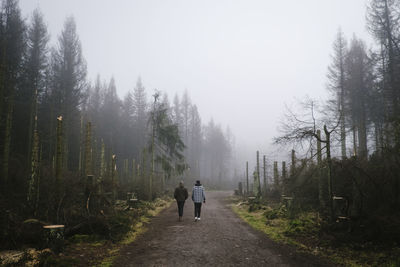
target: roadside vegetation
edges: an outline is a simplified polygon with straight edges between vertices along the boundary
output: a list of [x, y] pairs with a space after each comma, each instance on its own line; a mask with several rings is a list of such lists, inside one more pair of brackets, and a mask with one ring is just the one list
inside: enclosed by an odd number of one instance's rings
[[[118, 254], [120, 249], [136, 240], [136, 238], [147, 230], [146, 224], [150, 222], [151, 218], [166, 208], [172, 203], [172, 199], [167, 197], [158, 198], [151, 202], [145, 201], [139, 201], [132, 209], [124, 202], [118, 202], [115, 207], [115, 214], [107, 220], [112, 231], [106, 235], [102, 234], [98, 229], [93, 228], [91, 232], [82, 232], [71, 235], [64, 240], [62, 250], [56, 252], [48, 248], [28, 248], [20, 250], [8, 251], [0, 253], [0, 266], [13, 266], [17, 265], [26, 266], [111, 266], [114, 259]], [[94, 223], [91, 227], [97, 227]]]
[[317, 255], [334, 263], [346, 266], [400, 266], [400, 248], [394, 243], [390, 244], [386, 244], [364, 241], [362, 236], [356, 237], [350, 233], [338, 222], [334, 225], [329, 225], [321, 218], [319, 213], [314, 211], [296, 211], [282, 204], [270, 201], [248, 201], [240, 197], [235, 197], [231, 199], [232, 201], [232, 209], [237, 215], [255, 229], [264, 233], [275, 242], [294, 246], [301, 252]]

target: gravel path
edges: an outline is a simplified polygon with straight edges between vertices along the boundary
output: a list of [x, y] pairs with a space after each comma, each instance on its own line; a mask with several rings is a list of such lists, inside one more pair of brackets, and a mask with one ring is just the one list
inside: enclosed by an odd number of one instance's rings
[[184, 211], [184, 222], [178, 222], [177, 208], [176, 203], [153, 219], [148, 226], [148, 231], [131, 244], [121, 250], [120, 256], [114, 261], [114, 266], [329, 266], [318, 258], [297, 253], [293, 248], [277, 244], [269, 239], [263, 234], [251, 228], [233, 213], [224, 199], [229, 196], [230, 192], [206, 192], [207, 202], [202, 207], [201, 221], [194, 222], [194, 208], [191, 200], [186, 201]]

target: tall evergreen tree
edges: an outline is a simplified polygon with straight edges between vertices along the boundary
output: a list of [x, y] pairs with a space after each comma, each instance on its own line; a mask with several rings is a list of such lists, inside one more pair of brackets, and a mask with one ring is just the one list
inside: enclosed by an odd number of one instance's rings
[[[43, 16], [37, 8], [33, 13], [31, 23], [28, 28], [27, 49], [24, 65], [23, 83], [20, 90], [18, 104], [16, 113], [19, 113], [18, 122], [16, 129], [18, 133], [23, 134], [18, 143], [23, 145], [20, 152], [27, 156], [28, 169], [30, 172], [28, 176], [28, 193], [27, 198], [34, 210], [37, 205], [37, 199], [39, 195], [39, 144], [40, 138], [38, 130], [38, 112], [39, 96], [43, 93], [45, 85], [45, 73], [48, 66], [48, 45], [49, 37], [46, 26], [43, 20]], [[30, 106], [28, 113], [26, 106]], [[29, 125], [28, 129], [25, 125]], [[17, 133], [14, 135], [18, 137]]]
[[189, 137], [189, 125], [190, 115], [191, 101], [187, 90], [185, 90], [182, 97], [181, 104], [181, 112], [183, 135], [183, 139], [186, 145], [188, 143]]
[[182, 134], [182, 121], [181, 106], [180, 102], [179, 97], [176, 93], [173, 100], [172, 116], [174, 123], [178, 125], [180, 131]]
[[147, 98], [145, 88], [142, 83], [140, 76], [137, 80], [133, 95], [134, 111], [135, 109], [134, 116], [134, 128], [137, 135], [137, 143], [141, 146], [138, 151], [137, 158], [139, 158], [139, 152], [144, 145], [147, 139], [146, 137], [147, 131], [147, 123], [148, 117], [147, 113], [148, 111], [147, 102]]
[[122, 136], [124, 141], [123, 152], [123, 157], [127, 159], [128, 158], [135, 158], [135, 153], [134, 153], [136, 149], [135, 145], [136, 137], [134, 133], [134, 120], [135, 108], [133, 100], [133, 95], [130, 90], [125, 96], [122, 103]]
[[200, 177], [201, 173], [200, 172], [200, 163], [202, 152], [201, 150], [202, 146], [202, 124], [200, 116], [196, 105], [192, 105], [190, 113], [190, 146], [186, 149], [188, 149], [188, 156], [187, 160], [189, 163], [191, 170], [191, 174], [196, 177]]
[[[33, 12], [32, 21], [28, 29], [27, 49], [26, 58], [24, 65], [24, 75], [23, 84], [20, 95], [21, 99], [21, 110], [28, 119], [22, 121], [28, 121], [27, 125], [29, 126], [25, 140], [28, 140], [28, 145], [25, 147], [28, 149], [26, 154], [30, 156], [32, 149], [32, 144], [34, 133], [37, 129], [38, 104], [40, 95], [43, 94], [45, 86], [45, 73], [48, 66], [48, 49], [49, 35], [47, 31], [47, 27], [44, 22], [42, 13], [37, 9]], [[26, 109], [26, 106], [31, 106], [28, 113]], [[20, 125], [25, 129], [27, 127]], [[21, 127], [20, 131], [24, 132]]]
[[[398, 1], [394, 0], [371, 0], [368, 6], [367, 13], [367, 24], [368, 28], [379, 44], [381, 48], [380, 54], [382, 65], [380, 69], [381, 87], [381, 91], [383, 96], [384, 104], [381, 108], [386, 112], [385, 117], [386, 138], [389, 143], [394, 138], [395, 144], [400, 145], [400, 122], [399, 115], [400, 109], [399, 105], [400, 95], [400, 39], [400, 33], [399, 29], [400, 25], [400, 14], [398, 6]], [[394, 136], [390, 133], [394, 132]]]
[[2, 129], [4, 129], [2, 136], [2, 176], [5, 183], [9, 177], [9, 172], [10, 148], [13, 124], [15, 98], [19, 84], [20, 86], [20, 79], [22, 72], [23, 54], [25, 50], [25, 24], [21, 16], [21, 12], [17, 0], [3, 0], [2, 3], [1, 15], [0, 46], [0, 118]]
[[112, 149], [113, 153], [115, 154], [118, 148], [120, 141], [117, 134], [119, 125], [119, 118], [121, 114], [121, 102], [117, 95], [116, 87], [114, 78], [111, 78], [107, 89], [105, 93], [104, 99], [104, 103], [101, 109], [101, 130], [104, 140], [106, 146]]
[[343, 159], [346, 157], [346, 127], [345, 120], [346, 122], [345, 99], [345, 63], [347, 52], [347, 43], [343, 33], [339, 28], [336, 39], [333, 45], [333, 49], [332, 62], [328, 68], [328, 88], [333, 94], [333, 98], [330, 102], [333, 104], [333, 108], [334, 112], [340, 120], [340, 133], [341, 151], [341, 155]]
[[360, 157], [367, 157], [367, 139], [368, 113], [368, 98], [370, 97], [373, 84], [373, 67], [371, 59], [368, 55], [363, 41], [354, 37], [351, 42], [351, 44], [346, 62], [347, 75], [348, 101], [348, 108], [350, 111], [354, 130], [357, 130], [358, 148], [358, 153]]
[[83, 57], [79, 38], [76, 31], [76, 25], [73, 17], [68, 17], [65, 22], [63, 31], [58, 39], [58, 49], [53, 54], [53, 82], [54, 90], [52, 95], [54, 99], [53, 101], [56, 113], [63, 116], [63, 124], [65, 135], [64, 143], [65, 145], [66, 161], [64, 165], [71, 170], [77, 169], [78, 165], [78, 158], [75, 156], [79, 153], [80, 127], [80, 117], [81, 105], [83, 102], [87, 88], [87, 82], [86, 78], [87, 70], [86, 63]]

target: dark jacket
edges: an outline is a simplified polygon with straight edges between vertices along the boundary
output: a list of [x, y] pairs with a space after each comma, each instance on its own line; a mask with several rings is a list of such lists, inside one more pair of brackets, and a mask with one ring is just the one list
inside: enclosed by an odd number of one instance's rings
[[185, 201], [188, 197], [188, 193], [187, 189], [183, 186], [180, 186], [176, 188], [174, 194], [174, 198], [178, 201]]

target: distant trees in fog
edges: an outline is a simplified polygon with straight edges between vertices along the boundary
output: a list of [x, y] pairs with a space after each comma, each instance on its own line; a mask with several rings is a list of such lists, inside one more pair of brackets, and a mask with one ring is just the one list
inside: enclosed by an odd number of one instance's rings
[[[65, 20], [64, 26], [54, 46], [50, 45], [47, 27], [39, 10], [35, 10], [29, 20], [23, 20], [17, 0], [3, 0], [0, 12], [0, 151], [1, 187], [4, 191], [18, 192], [24, 195], [39, 189], [43, 182], [38, 176], [46, 177], [49, 181], [54, 175], [56, 166], [62, 170], [63, 176], [83, 177], [87, 172], [85, 164], [90, 161], [93, 174], [99, 177], [109, 173], [115, 159], [120, 185], [132, 183], [129, 177], [138, 175], [145, 179], [149, 173], [170, 170], [169, 175], [175, 177], [184, 171], [184, 177], [190, 181], [201, 178], [215, 180], [224, 176], [229, 169], [230, 145], [227, 134], [217, 125], [211, 122], [207, 125], [203, 124], [196, 104], [192, 103], [188, 90], [180, 96], [176, 95], [171, 103], [167, 94], [161, 94], [155, 106], [152, 97], [153, 91], [146, 90], [140, 76], [131, 90], [121, 99], [118, 95], [114, 77], [107, 81], [103, 80], [99, 74], [92, 84], [87, 77], [87, 66], [82, 50], [74, 19], [70, 17]], [[155, 168], [150, 170], [151, 166], [147, 160], [153, 153]], [[145, 190], [143, 184], [137, 183], [136, 190]], [[62, 121], [62, 132], [57, 132], [57, 124]], [[56, 156], [57, 152], [62, 154], [62, 160]]]

